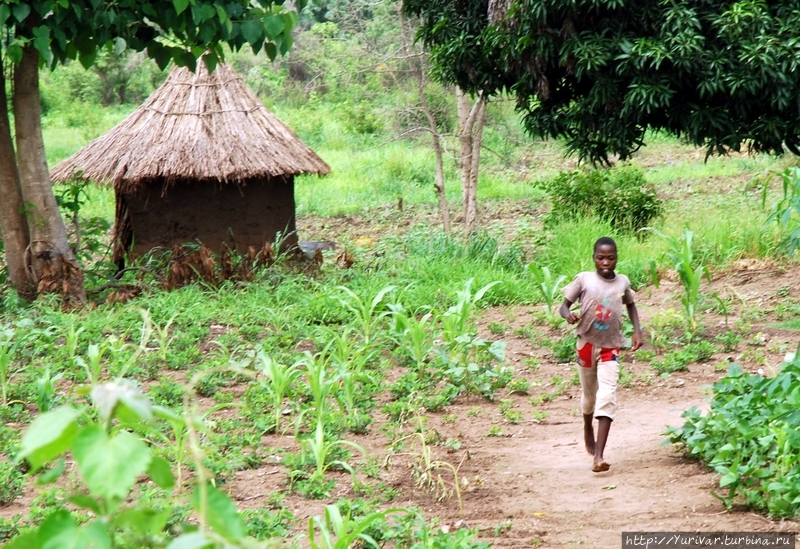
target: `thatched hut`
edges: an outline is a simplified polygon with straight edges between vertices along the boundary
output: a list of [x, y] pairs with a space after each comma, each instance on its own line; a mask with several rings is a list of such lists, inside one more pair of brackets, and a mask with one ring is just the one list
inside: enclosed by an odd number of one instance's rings
[[112, 185], [116, 195], [116, 214], [114, 260], [118, 262], [125, 252], [140, 255], [156, 247], [170, 247], [192, 241], [200, 241], [212, 250], [220, 252], [226, 247], [243, 253], [250, 247], [260, 248], [275, 239], [277, 233], [290, 234], [284, 244], [291, 245], [297, 242], [295, 230], [294, 176], [301, 174], [327, 174], [331, 169], [284, 124], [265, 108], [258, 98], [230, 68], [221, 64], [210, 75], [202, 62], [194, 73], [185, 68], [175, 68], [164, 82], [140, 108], [111, 130], [56, 166], [51, 175], [55, 183], [77, 178]]

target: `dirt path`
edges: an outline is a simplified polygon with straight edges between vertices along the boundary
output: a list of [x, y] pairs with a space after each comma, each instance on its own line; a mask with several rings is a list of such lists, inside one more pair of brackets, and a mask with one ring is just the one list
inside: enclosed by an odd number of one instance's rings
[[663, 427], [668, 424], [679, 424], [682, 410], [702, 402], [698, 394], [692, 389], [682, 392], [682, 397], [668, 400], [638, 400], [635, 394], [624, 395], [618, 418], [614, 424], [606, 457], [613, 463], [608, 473], [594, 474], [589, 470], [590, 458], [584, 453], [581, 437], [581, 419], [554, 413], [546, 424], [522, 427], [514, 436], [502, 439], [502, 444], [477, 444], [471, 448], [474, 463], [486, 468], [483, 474], [492, 486], [467, 494], [465, 520], [469, 526], [481, 528], [488, 537], [494, 537], [495, 531], [508, 528], [493, 540], [495, 547], [533, 547], [540, 542], [542, 547], [619, 547], [621, 531], [749, 531], [796, 530], [796, 523], [775, 523], [749, 512], [725, 512], [720, 502], [711, 495], [717, 479], [700, 465], [681, 458], [672, 448], [661, 446]]

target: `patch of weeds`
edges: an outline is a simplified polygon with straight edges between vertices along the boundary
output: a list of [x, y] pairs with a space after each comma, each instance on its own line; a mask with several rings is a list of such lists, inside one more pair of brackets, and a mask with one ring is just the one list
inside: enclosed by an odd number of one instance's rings
[[442, 417], [442, 419], [443, 423], [448, 424], [454, 424], [457, 420], [457, 415], [455, 414], [447, 414]]
[[185, 391], [185, 387], [170, 376], [163, 375], [159, 378], [159, 382], [150, 389], [149, 396], [153, 399], [154, 403], [171, 408], [179, 408], [182, 404]]
[[619, 376], [618, 383], [621, 387], [625, 388], [629, 388], [634, 385], [635, 377], [631, 371], [627, 368], [625, 366], [621, 366], [619, 370]]
[[709, 361], [717, 351], [717, 349], [712, 343], [702, 340], [689, 344], [684, 347], [684, 352], [689, 353], [694, 357], [694, 362], [704, 363]]
[[510, 394], [528, 395], [530, 388], [530, 384], [527, 379], [523, 378], [515, 378], [508, 383], [507, 388]]
[[246, 509], [241, 512], [245, 522], [246, 533], [259, 541], [263, 541], [273, 538], [286, 538], [289, 534], [294, 517], [290, 511], [286, 508], [282, 508], [277, 511], [272, 511], [265, 509]]
[[694, 361], [695, 355], [682, 351], [676, 351], [665, 355], [663, 360], [653, 360], [650, 365], [660, 374], [667, 374], [680, 371], [688, 371], [688, 364]]
[[513, 408], [514, 404], [514, 401], [510, 399], [501, 399], [498, 408], [501, 414], [503, 414], [507, 411]]
[[541, 359], [537, 356], [532, 356], [523, 360], [523, 364], [530, 372], [535, 373], [539, 368], [541, 363]]
[[563, 363], [574, 362], [576, 354], [575, 347], [576, 349], [577, 338], [573, 336], [566, 336], [553, 344], [551, 348], [553, 352], [554, 359], [559, 363]]
[[503, 335], [507, 332], [508, 328], [505, 324], [496, 321], [492, 321], [487, 327], [490, 333], [497, 336]]
[[485, 435], [488, 437], [504, 437], [505, 435], [503, 430], [501, 426], [499, 425], [492, 425]]
[[540, 423], [545, 420], [549, 416], [549, 412], [545, 411], [535, 410], [532, 413], [533, 420], [536, 422]]
[[12, 463], [5, 461], [0, 461], [0, 505], [7, 505], [11, 503], [21, 496], [23, 492], [25, 481], [23, 473], [18, 470]]
[[481, 409], [478, 407], [471, 407], [467, 412], [467, 416], [470, 417], [479, 417], [481, 414]]
[[502, 414], [505, 420], [512, 424], [518, 424], [524, 419], [524, 415], [521, 411], [517, 410], [509, 409], [511, 410], [507, 410]]
[[633, 355], [635, 361], [647, 362], [651, 362], [655, 358], [656, 354], [654, 351], [648, 350], [637, 350]]
[[331, 479], [326, 479], [324, 475], [320, 475], [315, 473], [303, 478], [304, 473], [301, 471], [293, 471], [290, 475], [290, 489], [307, 499], [313, 499], [315, 500], [328, 498], [335, 485], [335, 481]]

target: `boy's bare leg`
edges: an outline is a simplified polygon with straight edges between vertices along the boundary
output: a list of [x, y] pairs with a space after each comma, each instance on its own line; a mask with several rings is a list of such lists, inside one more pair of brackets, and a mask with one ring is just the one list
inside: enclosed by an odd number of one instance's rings
[[612, 421], [611, 418], [602, 416], [598, 418], [598, 429], [593, 462], [592, 471], [597, 472], [606, 471], [610, 469], [610, 465], [604, 460], [603, 455], [604, 450], [608, 437]]
[[593, 456], [595, 455], [595, 439], [593, 425], [593, 414], [584, 414], [584, 434], [585, 448], [588, 453]]

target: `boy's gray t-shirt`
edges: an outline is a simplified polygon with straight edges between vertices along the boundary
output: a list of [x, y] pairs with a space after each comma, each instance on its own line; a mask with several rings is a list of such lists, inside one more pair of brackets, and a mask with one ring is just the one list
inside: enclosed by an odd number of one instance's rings
[[577, 326], [577, 337], [581, 340], [602, 348], [619, 348], [625, 345], [625, 339], [622, 333], [622, 318], [623, 306], [634, 302], [635, 294], [631, 288], [629, 279], [624, 275], [616, 274], [614, 279], [609, 280], [602, 277], [596, 272], [580, 272], [563, 290], [564, 297], [571, 302], [580, 302], [580, 320]]

